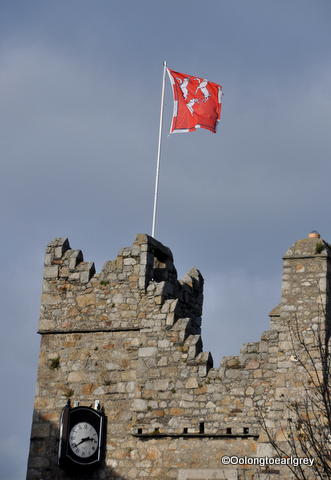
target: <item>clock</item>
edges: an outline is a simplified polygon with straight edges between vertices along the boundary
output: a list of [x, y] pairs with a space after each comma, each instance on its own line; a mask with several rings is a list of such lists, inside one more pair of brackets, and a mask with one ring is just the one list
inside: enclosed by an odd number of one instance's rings
[[96, 465], [101, 462], [104, 449], [104, 428], [105, 418], [103, 413], [100, 408], [94, 409], [90, 407], [80, 406], [71, 408], [69, 400], [62, 412], [60, 423], [60, 438], [59, 445], [58, 462], [61, 467], [71, 467], [75, 466], [88, 467]]
[[92, 456], [96, 451], [99, 443], [97, 431], [95, 429], [90, 423], [86, 422], [79, 422], [72, 427], [69, 434], [69, 445], [72, 452], [77, 456], [81, 458], [88, 458]]

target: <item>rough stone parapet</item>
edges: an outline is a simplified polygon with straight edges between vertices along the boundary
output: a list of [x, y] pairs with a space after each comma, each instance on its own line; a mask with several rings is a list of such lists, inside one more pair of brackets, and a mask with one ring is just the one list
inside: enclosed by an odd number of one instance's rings
[[319, 254], [322, 257], [326, 257], [330, 256], [331, 250], [329, 244], [325, 240], [318, 238], [309, 238], [309, 237], [298, 241], [293, 244], [286, 252], [283, 259], [291, 258], [312, 257], [316, 258]]
[[[224, 357], [219, 368], [213, 368], [212, 354], [203, 351], [201, 335], [201, 318], [203, 295], [203, 278], [197, 269], [190, 270], [182, 280], [178, 280], [171, 251], [149, 235], [139, 234], [132, 246], [123, 248], [115, 259], [107, 262], [100, 273], [95, 273], [93, 262], [85, 262], [81, 250], [71, 250], [68, 239], [56, 239], [48, 245], [46, 253], [40, 325], [42, 336], [28, 475], [28, 480], [68, 480], [68, 475], [57, 467], [56, 460], [59, 414], [67, 399], [78, 400], [84, 405], [90, 405], [98, 397], [108, 418], [105, 466], [91, 475], [91, 480], [107, 478], [170, 480], [180, 477], [182, 469], [220, 471], [220, 456], [225, 455], [251, 456], [270, 454], [270, 447], [258, 421], [257, 408], [264, 410], [266, 421], [279, 436], [284, 424], [287, 402], [303, 392], [305, 376], [293, 351], [296, 346], [289, 334], [289, 327], [298, 324], [308, 343], [313, 341], [309, 328], [322, 322], [321, 311], [328, 310], [329, 256], [330, 251], [327, 243], [318, 239], [306, 239], [293, 245], [285, 254], [281, 302], [270, 314], [271, 322], [270, 329], [262, 333], [260, 340], [244, 344], [237, 355]], [[257, 480], [256, 472], [252, 467], [223, 470], [225, 477]], [[286, 469], [274, 477], [289, 480]]]

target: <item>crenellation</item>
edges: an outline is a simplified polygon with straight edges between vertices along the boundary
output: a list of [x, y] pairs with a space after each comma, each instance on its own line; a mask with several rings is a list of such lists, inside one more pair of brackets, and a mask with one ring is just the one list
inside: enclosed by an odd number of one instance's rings
[[[42, 337], [27, 480], [65, 480], [72, 477], [57, 466], [58, 422], [62, 408], [68, 399], [88, 405], [99, 399], [107, 417], [107, 440], [104, 464], [89, 479], [120, 478], [127, 480], [139, 478], [164, 480], [182, 478], [183, 469], [199, 472], [200, 478], [216, 478], [223, 472], [230, 478], [258, 480], [262, 477], [252, 466], [221, 467], [221, 455], [253, 456], [272, 452], [260, 424], [257, 407], [263, 409], [266, 423], [280, 439], [286, 416], [287, 402], [302, 395], [306, 379], [301, 361], [305, 352], [289, 333], [289, 327], [297, 327], [314, 353], [313, 328], [319, 328], [322, 321], [321, 311], [328, 309], [330, 247], [318, 238], [308, 238], [295, 243], [285, 254], [281, 303], [270, 312], [270, 329], [262, 333], [261, 338], [243, 345], [238, 355], [223, 357], [219, 368], [213, 368], [212, 354], [203, 351], [201, 328], [203, 293], [203, 277], [195, 267], [178, 281], [171, 251], [148, 235], [138, 234], [132, 246], [121, 249], [115, 259], [106, 262], [100, 273], [96, 273], [93, 262], [84, 260], [81, 250], [71, 250], [68, 239], [58, 238], [49, 244], [46, 250], [39, 331]], [[280, 469], [275, 478], [290, 480], [286, 470]]]

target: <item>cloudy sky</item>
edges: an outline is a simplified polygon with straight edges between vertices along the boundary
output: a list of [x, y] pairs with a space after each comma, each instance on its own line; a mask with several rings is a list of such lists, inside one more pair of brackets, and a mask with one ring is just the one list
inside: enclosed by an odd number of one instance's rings
[[0, 339], [1, 404], [0, 477], [4, 480], [22, 480], [25, 474], [39, 345], [37, 330], [44, 247], [56, 236], [68, 236], [72, 247], [82, 249], [86, 260], [95, 260], [97, 270], [122, 247], [131, 244], [138, 232], [151, 233], [153, 195], [163, 59], [176, 71], [201, 76], [224, 86], [223, 118], [217, 135], [206, 131], [168, 136], [172, 106], [171, 93], [167, 84], [157, 238], [172, 249], [180, 277], [193, 266], [198, 266], [206, 281], [203, 326], [204, 349], [212, 351], [217, 367], [223, 355], [236, 354], [243, 342], [258, 340], [262, 331], [268, 328], [268, 313], [280, 300], [281, 257], [289, 245], [316, 228], [326, 240], [331, 240], [330, 204], [331, 30], [331, 5], [329, 0], [239, 0], [189, 1], [35, 0], [0, 0], [0, 111], [1, 173], [0, 180], [2, 333]]

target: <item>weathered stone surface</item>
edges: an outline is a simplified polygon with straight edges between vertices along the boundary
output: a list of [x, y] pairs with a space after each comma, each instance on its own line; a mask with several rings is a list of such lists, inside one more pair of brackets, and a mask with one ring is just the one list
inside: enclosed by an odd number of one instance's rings
[[140, 348], [138, 354], [139, 357], [149, 357], [155, 355], [157, 351], [157, 348], [155, 347], [143, 347], [145, 348]]
[[94, 294], [87, 294], [85, 295], [81, 295], [77, 296], [76, 300], [79, 307], [85, 307], [90, 305], [94, 305], [96, 301], [95, 296]]
[[44, 273], [44, 278], [47, 279], [54, 279], [58, 278], [59, 272], [59, 267], [56, 265], [53, 265], [49, 266], [45, 266]]
[[[281, 302], [270, 314], [271, 328], [262, 334], [261, 340], [243, 345], [238, 356], [225, 357], [218, 368], [213, 368], [211, 353], [202, 351], [201, 324], [203, 279], [198, 270], [193, 269], [179, 282], [170, 250], [147, 235], [139, 234], [132, 246], [122, 249], [115, 260], [107, 262], [100, 273], [96, 274], [92, 262], [84, 262], [82, 251], [70, 249], [68, 239], [56, 239], [47, 246], [39, 329], [42, 334], [27, 480], [68, 480], [73, 477], [57, 466], [58, 426], [62, 408], [68, 399], [90, 406], [98, 398], [107, 416], [107, 443], [104, 464], [89, 476], [89, 480], [117, 479], [126, 480], [154, 480], [223, 478], [241, 480], [261, 480], [263, 474], [251, 465], [221, 466], [221, 456], [265, 456], [273, 453], [257, 418], [256, 404], [265, 412], [265, 421], [269, 428], [276, 428], [277, 441], [283, 441], [280, 431], [286, 414], [287, 402], [303, 395], [306, 379], [294, 350], [287, 326], [297, 319], [306, 341], [313, 352], [314, 338], [309, 327], [317, 328], [321, 321], [320, 312], [328, 300], [329, 264], [330, 251], [327, 244], [319, 245], [320, 239], [309, 238], [296, 242], [285, 255]], [[284, 480], [291, 479], [288, 470], [281, 468], [271, 476]], [[141, 433], [151, 435], [143, 441]]]

